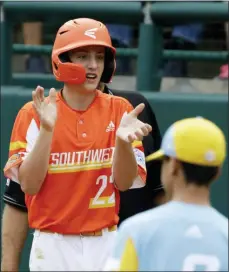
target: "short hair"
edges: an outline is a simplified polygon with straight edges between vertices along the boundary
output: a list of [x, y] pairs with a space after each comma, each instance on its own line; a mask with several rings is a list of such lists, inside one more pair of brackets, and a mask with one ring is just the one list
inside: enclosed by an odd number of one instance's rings
[[208, 187], [216, 177], [219, 171], [219, 167], [207, 166], [202, 166], [194, 164], [187, 163], [182, 161], [180, 161], [187, 184], [194, 184], [198, 186], [204, 186]]
[[[205, 166], [198, 165], [185, 162], [184, 161], [178, 160], [182, 168], [187, 184], [194, 184], [198, 186], [204, 186], [208, 187], [211, 183], [216, 177], [218, 173], [219, 169], [219, 167]], [[165, 160], [169, 160], [171, 158], [167, 156], [164, 157]]]

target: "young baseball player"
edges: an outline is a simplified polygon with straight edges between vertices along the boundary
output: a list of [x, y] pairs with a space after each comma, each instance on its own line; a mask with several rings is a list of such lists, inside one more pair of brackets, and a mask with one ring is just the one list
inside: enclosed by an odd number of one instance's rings
[[84, 18], [68, 21], [58, 30], [52, 52], [52, 65], [55, 79], [64, 83], [63, 89], [57, 93], [52, 87], [48, 98], [44, 98], [44, 89], [39, 86], [32, 93], [33, 101], [24, 105], [17, 115], [11, 137], [9, 158], [4, 169], [5, 176], [9, 179], [19, 183], [25, 194], [25, 200], [28, 211], [29, 227], [35, 229], [30, 259], [30, 271], [37, 271], [88, 271], [99, 270], [103, 267], [111, 248], [116, 231], [118, 221], [119, 201], [119, 190], [124, 191], [130, 188], [144, 187], [146, 176], [146, 171], [142, 140], [152, 130], [151, 126], [142, 122], [137, 118], [144, 108], [144, 103], [133, 108], [128, 101], [122, 98], [105, 94], [97, 89], [99, 82], [109, 83], [115, 70], [115, 50], [112, 46], [109, 34], [105, 26], [100, 22], [90, 19]]
[[147, 158], [148, 160], [163, 159], [162, 166], [161, 178], [165, 191], [173, 200], [155, 209], [137, 215], [125, 221], [120, 227], [117, 237], [112, 257], [104, 270], [123, 271], [228, 271], [228, 219], [212, 207], [210, 203], [210, 187], [213, 181], [219, 176], [226, 154], [226, 147], [225, 138], [221, 130], [211, 121], [201, 118], [187, 118], [173, 124], [166, 132], [162, 141], [161, 149]]
[[[5, 203], [2, 221], [2, 271], [18, 271], [22, 252], [25, 245], [25, 241], [28, 234], [28, 214], [25, 202], [25, 194], [21, 189], [20, 184], [11, 180], [8, 180], [4, 191], [3, 199]], [[153, 161], [146, 164], [147, 170], [147, 175], [146, 186], [133, 190], [128, 190], [124, 192], [120, 192], [120, 197], [119, 224], [125, 219], [135, 214], [151, 208], [156, 205], [159, 205], [163, 201], [164, 193], [161, 187], [160, 180], [160, 161]], [[105, 93], [126, 98], [134, 107], [141, 103], [145, 103], [145, 108], [139, 117], [140, 120], [151, 125], [153, 129], [148, 136], [144, 137], [143, 142], [145, 156], [149, 155], [151, 150], [157, 150], [160, 148], [161, 138], [160, 133], [155, 114], [149, 103], [143, 95], [137, 92], [129, 91], [122, 91], [112, 90], [102, 83], [100, 89]], [[23, 262], [23, 268], [26, 269], [26, 264]]]

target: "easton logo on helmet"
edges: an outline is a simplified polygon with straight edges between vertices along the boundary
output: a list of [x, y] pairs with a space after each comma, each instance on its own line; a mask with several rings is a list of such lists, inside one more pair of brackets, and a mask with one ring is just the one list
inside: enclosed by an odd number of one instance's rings
[[96, 39], [95, 32], [99, 29], [97, 28], [92, 28], [94, 29], [90, 29], [84, 32], [86, 33], [83, 33], [87, 36], [92, 37], [90, 38]]

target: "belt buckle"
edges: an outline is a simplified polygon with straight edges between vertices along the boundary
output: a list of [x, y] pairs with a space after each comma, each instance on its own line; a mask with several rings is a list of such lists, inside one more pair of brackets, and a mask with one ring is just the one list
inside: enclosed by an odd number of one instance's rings
[[[87, 232], [84, 234], [85, 233], [80, 233], [80, 237], [82, 238], [85, 237], [93, 237], [102, 236], [103, 234], [103, 229], [98, 231]], [[112, 232], [116, 230], [117, 230], [117, 226], [115, 224], [114, 226], [108, 227], [106, 228], [108, 232]]]
[[87, 237], [92, 237], [96, 236], [95, 233], [95, 231], [91, 231], [93, 232], [80, 233], [80, 237], [82, 238]]

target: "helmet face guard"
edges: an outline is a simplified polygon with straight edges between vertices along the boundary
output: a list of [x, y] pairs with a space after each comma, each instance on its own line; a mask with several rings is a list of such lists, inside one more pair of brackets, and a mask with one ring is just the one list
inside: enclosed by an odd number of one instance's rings
[[116, 50], [112, 45], [110, 36], [108, 31], [105, 25], [98, 21], [92, 19], [82, 18], [80, 19], [72, 20], [67, 22], [58, 30], [54, 44], [52, 52], [52, 65], [53, 73], [57, 81], [74, 84], [83, 84], [86, 79], [86, 73], [85, 69], [82, 65], [78, 64], [71, 63], [69, 59], [63, 56], [71, 50], [82, 47], [87, 46], [96, 46], [100, 45], [105, 47], [105, 55], [104, 70], [101, 79], [102, 82], [107, 83], [111, 82], [116, 66], [115, 60], [115, 56]]

